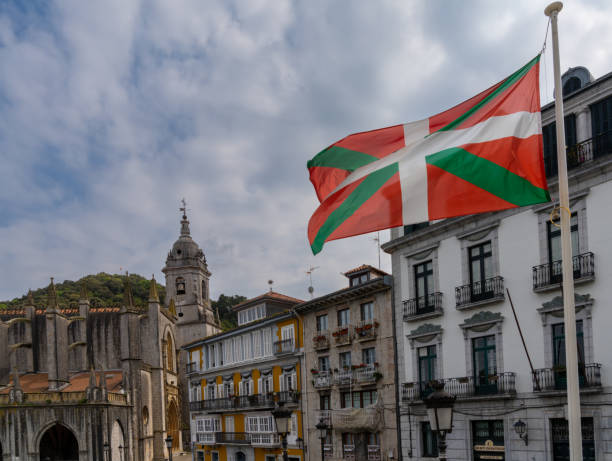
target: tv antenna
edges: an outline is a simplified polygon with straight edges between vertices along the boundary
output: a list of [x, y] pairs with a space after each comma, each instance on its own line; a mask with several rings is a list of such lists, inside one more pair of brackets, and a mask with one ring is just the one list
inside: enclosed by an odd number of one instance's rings
[[376, 242], [377, 246], [378, 254], [378, 269], [381, 269], [381, 257], [380, 250], [381, 252], [380, 238], [380, 234], [381, 233], [377, 232], [377, 236], [372, 238], [372, 240]]
[[314, 289], [312, 279], [312, 272], [321, 266], [310, 266], [306, 273], [309, 277], [310, 284], [308, 288], [308, 292], [309, 292], [311, 296], [311, 300], [314, 296]]

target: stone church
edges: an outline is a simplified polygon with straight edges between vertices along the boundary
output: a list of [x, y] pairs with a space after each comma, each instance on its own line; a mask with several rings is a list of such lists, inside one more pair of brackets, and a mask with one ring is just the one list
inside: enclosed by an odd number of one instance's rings
[[211, 307], [209, 295], [209, 273], [204, 253], [190, 235], [189, 222], [183, 207], [180, 235], [168, 254], [163, 272], [166, 278], [166, 304], [161, 305], [153, 277], [146, 306], [135, 306], [128, 277], [125, 282], [124, 299], [120, 307], [91, 307], [83, 286], [78, 307], [68, 308], [60, 306], [53, 280], [49, 284], [47, 306], [35, 306], [30, 293], [22, 308], [0, 311], [0, 461], [57, 461], [61, 460], [100, 461], [136, 461], [161, 460], [167, 457], [165, 438], [172, 436], [174, 451], [183, 449], [182, 429], [188, 429], [187, 395], [183, 369], [185, 362], [179, 351], [183, 344], [219, 331], [218, 321]]

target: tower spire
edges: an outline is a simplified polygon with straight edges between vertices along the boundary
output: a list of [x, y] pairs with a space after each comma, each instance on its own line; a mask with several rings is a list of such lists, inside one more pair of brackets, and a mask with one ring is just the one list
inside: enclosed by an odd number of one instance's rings
[[54, 312], [58, 310], [58, 302], [57, 295], [54, 283], [54, 277], [50, 277], [50, 283], [48, 289], [47, 312]]
[[123, 303], [125, 307], [134, 307], [134, 303], [133, 296], [129, 279], [129, 274], [126, 270], [126, 279], [124, 293]]
[[153, 274], [150, 284], [149, 297], [148, 301], [151, 302], [155, 302], [159, 303], [159, 298], [156, 286], [156, 281], [154, 276]]
[[178, 209], [182, 212], [181, 229], [181, 236], [190, 236], [190, 233], [189, 222], [187, 218], [186, 211], [186, 201], [184, 198], [180, 201], [183, 206]]

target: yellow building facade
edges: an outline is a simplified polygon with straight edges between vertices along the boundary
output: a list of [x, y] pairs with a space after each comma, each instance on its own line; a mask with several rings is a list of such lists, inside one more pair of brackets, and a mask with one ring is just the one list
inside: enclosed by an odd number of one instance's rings
[[302, 419], [301, 382], [302, 367], [300, 361], [303, 351], [303, 326], [291, 309], [301, 301], [272, 291], [234, 306], [238, 319], [238, 328], [195, 341], [185, 346], [189, 359], [187, 371], [189, 385], [191, 441], [196, 461], [276, 461], [282, 458], [281, 440], [271, 412], [277, 405], [292, 409], [290, 431], [287, 435], [287, 450], [290, 461], [304, 461]]

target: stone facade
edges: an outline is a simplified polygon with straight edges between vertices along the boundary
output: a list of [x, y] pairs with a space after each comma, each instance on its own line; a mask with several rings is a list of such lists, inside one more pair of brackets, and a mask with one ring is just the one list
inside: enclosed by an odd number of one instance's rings
[[[443, 380], [446, 391], [457, 396], [452, 434], [447, 437], [449, 459], [497, 459], [547, 461], [565, 460], [567, 449], [566, 395], [563, 320], [557, 247], [558, 231], [550, 220], [553, 203], [443, 220], [434, 223], [393, 229], [390, 241], [382, 247], [392, 256], [395, 298], [396, 328], [399, 356], [398, 366], [401, 401], [401, 444], [403, 459], [429, 459], [438, 456], [422, 400], [432, 391], [430, 380]], [[579, 351], [584, 460], [612, 460], [612, 354], [608, 339], [612, 314], [608, 308], [608, 282], [612, 273], [612, 248], [609, 237], [609, 199], [612, 194], [612, 73], [593, 81], [585, 68], [572, 68], [563, 76], [571, 205], [574, 274]], [[545, 165], [551, 194], [556, 200], [557, 186], [554, 138], [554, 105], [542, 108]], [[512, 311], [509, 294], [516, 309], [533, 368], [526, 355]], [[520, 421], [526, 423], [526, 438], [520, 438], [513, 426]]]
[[[183, 213], [180, 236], [169, 255], [164, 270], [173, 287], [168, 290], [167, 305], [161, 305], [153, 278], [147, 306], [135, 306], [127, 276], [122, 307], [91, 307], [84, 286], [78, 308], [64, 308], [59, 305], [53, 281], [49, 284], [47, 308], [36, 307], [30, 295], [23, 308], [0, 312], [0, 348], [8, 353], [0, 354], [0, 458], [5, 461], [51, 459], [105, 461], [163, 460], [168, 456], [164, 438], [172, 435], [175, 449], [182, 450], [182, 430], [188, 426], [188, 413], [182, 410], [181, 390], [185, 387], [179, 352], [184, 341], [194, 335], [201, 336], [217, 332], [218, 326], [213, 315], [208, 294], [209, 273], [203, 253], [190, 237], [188, 220]], [[192, 283], [185, 283], [185, 293], [176, 293], [174, 287], [179, 276]]]
[[296, 310], [304, 319], [304, 371], [303, 385], [306, 395], [304, 408], [305, 438], [308, 449], [308, 460], [321, 460], [321, 442], [316, 426], [321, 421], [328, 425], [328, 435], [324, 443], [325, 458], [329, 460], [344, 459], [351, 460], [397, 460], [397, 424], [395, 376], [395, 355], [393, 334], [392, 281], [390, 276], [370, 266], [362, 266], [346, 273], [350, 286], [296, 306]]

